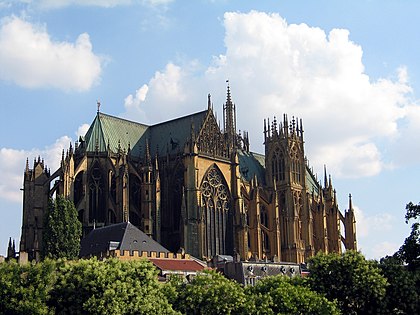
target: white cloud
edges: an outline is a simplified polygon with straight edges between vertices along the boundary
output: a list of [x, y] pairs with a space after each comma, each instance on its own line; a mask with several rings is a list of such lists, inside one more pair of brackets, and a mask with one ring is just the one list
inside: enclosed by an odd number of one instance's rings
[[29, 167], [33, 168], [33, 158], [40, 156], [44, 159], [46, 165], [53, 173], [59, 166], [62, 150], [68, 147], [71, 141], [71, 138], [64, 136], [56, 140], [54, 144], [48, 146], [43, 149], [19, 150], [8, 148], [0, 148], [0, 198], [17, 203], [22, 202], [22, 194], [21, 190], [23, 182], [23, 176], [25, 167], [26, 159], [29, 158]]
[[363, 239], [364, 238], [373, 237], [372, 233], [373, 234], [384, 233], [391, 231], [396, 220], [397, 219], [389, 213], [383, 213], [372, 215], [366, 216], [364, 212], [358, 206], [354, 206], [355, 215], [356, 219], [356, 229], [358, 237]]
[[77, 130], [75, 134], [76, 135], [76, 139], [77, 139], [81, 136], [85, 136], [85, 135], [88, 130], [90, 126], [89, 124], [82, 124]]
[[[225, 98], [220, 88], [226, 79], [230, 79], [233, 100], [236, 104], [238, 128], [249, 130], [252, 149], [263, 153], [261, 132], [264, 118], [282, 117], [284, 112], [302, 118], [305, 127], [306, 153], [315, 170], [320, 172], [324, 163], [335, 176], [349, 177], [372, 176], [395, 164], [383, 147], [399, 143], [403, 134], [402, 121], [413, 130], [420, 125], [420, 107], [411, 100], [412, 92], [406, 68], [401, 67], [394, 78], [381, 78], [374, 81], [366, 74], [362, 60], [362, 47], [351, 41], [349, 31], [342, 29], [333, 29], [327, 34], [324, 30], [304, 24], [289, 24], [279, 15], [252, 11], [246, 14], [238, 13], [225, 13], [224, 18], [226, 51], [213, 58], [213, 62], [203, 71], [191, 70], [189, 64], [181, 65], [169, 63], [164, 71], [156, 73], [147, 85], [149, 90], [145, 99], [136, 103], [137, 112], [146, 112], [152, 122], [173, 118], [172, 113], [183, 114], [184, 110], [175, 112], [173, 108], [194, 110], [206, 108], [206, 93], [214, 94], [215, 109], [219, 111]], [[407, 154], [407, 147], [403, 147], [402, 156]]]
[[101, 73], [101, 59], [92, 52], [92, 45], [88, 34], [84, 33], [79, 36], [75, 43], [52, 41], [45, 27], [37, 26], [17, 17], [9, 17], [1, 20], [0, 37], [0, 79], [14, 82], [21, 86], [30, 88], [51, 87], [68, 91], [69, 90], [83, 91], [88, 90], [98, 81]]
[[379, 259], [384, 257], [393, 255], [399, 248], [402, 245], [400, 244], [384, 241], [380, 242], [373, 246], [372, 250], [372, 254], [374, 258]]
[[[130, 94], [124, 99], [125, 111], [122, 115], [130, 119], [139, 121], [143, 123], [154, 123], [165, 120], [170, 119], [183, 114], [189, 114], [193, 107], [194, 101], [197, 93], [193, 92], [195, 85], [203, 83], [199, 80], [197, 81], [193, 79], [193, 73], [196, 68], [196, 64], [194, 61], [184, 67], [179, 66], [172, 63], [168, 63], [163, 71], [157, 71], [147, 84], [143, 84], [140, 88], [136, 90], [135, 95]], [[204, 94], [204, 101], [206, 96]]]

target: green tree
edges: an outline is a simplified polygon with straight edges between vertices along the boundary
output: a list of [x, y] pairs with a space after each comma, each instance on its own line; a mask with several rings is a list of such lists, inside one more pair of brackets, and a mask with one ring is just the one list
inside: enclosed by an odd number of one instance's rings
[[77, 211], [74, 205], [71, 201], [60, 195], [58, 195], [55, 200], [51, 199], [45, 217], [43, 231], [43, 247], [42, 256], [56, 259], [61, 258], [73, 259], [78, 257], [80, 246], [80, 239], [82, 231], [82, 227], [77, 215]]
[[103, 262], [94, 258], [87, 260], [69, 261], [61, 265], [58, 269], [57, 281], [53, 289], [50, 293], [49, 306], [57, 314], [176, 314], [163, 293], [162, 286], [157, 279], [157, 271], [151, 263], [145, 260], [122, 262], [116, 259], [109, 259]]
[[332, 314], [341, 314], [335, 303], [329, 301], [323, 296], [300, 284], [296, 281], [287, 277], [279, 275], [265, 278], [257, 282], [256, 286], [252, 287], [247, 287], [246, 291], [250, 297], [254, 299], [257, 306], [257, 314], [265, 314], [269, 315], [276, 314], [315, 314], [323, 315]]
[[310, 274], [308, 278], [308, 283], [312, 289], [326, 296], [331, 301], [336, 300], [340, 309], [343, 314], [376, 314], [381, 310], [386, 291], [387, 281], [381, 274], [376, 262], [366, 260], [363, 255], [355, 251], [347, 251], [343, 254], [338, 254], [334, 253], [326, 255], [320, 253], [313, 257], [309, 261], [309, 268]]
[[379, 267], [383, 275], [387, 280], [389, 284], [386, 289], [386, 294], [384, 302], [383, 314], [420, 314], [419, 295], [418, 291], [416, 288], [416, 277], [413, 277], [413, 272], [410, 272], [406, 267], [401, 265], [400, 261], [393, 257], [388, 256], [380, 260]]
[[0, 264], [0, 314], [53, 314], [47, 307], [46, 302], [49, 297], [49, 293], [55, 282], [55, 262], [50, 260], [45, 260], [44, 263], [19, 265], [15, 261], [5, 262]]
[[188, 284], [177, 281], [171, 284], [176, 286], [172, 292], [177, 292], [177, 298], [172, 300], [174, 309], [184, 314], [221, 314], [225, 315], [234, 314], [255, 314], [255, 306], [251, 300], [245, 295], [244, 290], [237, 282], [227, 279], [222, 275], [214, 271], [207, 271], [202, 274], [198, 275]]
[[411, 227], [411, 232], [409, 236], [405, 239], [404, 244], [400, 248], [393, 256], [398, 259], [403, 263], [407, 264], [410, 271], [420, 271], [420, 224], [418, 221], [420, 217], [420, 204], [416, 205], [411, 202], [406, 205], [406, 211], [405, 220], [407, 224], [412, 220], [416, 220]]

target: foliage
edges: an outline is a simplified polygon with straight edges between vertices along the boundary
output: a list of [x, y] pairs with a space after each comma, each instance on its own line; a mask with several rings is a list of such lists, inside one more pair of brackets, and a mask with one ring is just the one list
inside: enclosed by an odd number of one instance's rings
[[246, 290], [249, 295], [254, 297], [257, 308], [257, 314], [318, 314], [322, 315], [331, 314], [340, 314], [339, 310], [335, 303], [329, 301], [323, 296], [313, 291], [290, 278], [280, 275], [278, 276], [268, 277], [258, 281], [256, 287], [248, 287]]
[[401, 265], [399, 261], [393, 257], [386, 257], [380, 260], [379, 267], [382, 273], [387, 280], [389, 284], [386, 290], [386, 296], [384, 302], [383, 314], [420, 314], [419, 293], [416, 287], [416, 277], [413, 277], [413, 273], [407, 270], [407, 268]]
[[174, 308], [184, 314], [251, 314], [255, 313], [255, 306], [246, 296], [242, 287], [236, 281], [229, 280], [222, 275], [214, 271], [207, 271], [202, 274], [198, 275], [188, 284], [178, 282], [168, 284], [175, 287], [175, 291], [177, 291], [178, 295], [173, 305]]
[[[402, 262], [408, 265], [409, 270], [414, 271], [420, 271], [420, 222], [414, 222], [411, 227], [411, 232], [409, 236], [405, 239], [404, 243], [397, 252], [394, 256]], [[412, 220], [418, 220], [420, 217], [420, 205], [415, 205], [411, 202], [406, 205], [406, 211], [405, 220], [407, 224]]]
[[56, 259], [61, 258], [73, 259], [78, 257], [80, 246], [80, 239], [82, 232], [82, 227], [77, 215], [77, 211], [74, 205], [71, 201], [60, 195], [58, 195], [55, 200], [50, 200], [49, 206], [45, 216], [43, 232], [43, 247], [42, 256]]
[[5, 262], [0, 264], [0, 314], [51, 314], [47, 306], [46, 302], [49, 296], [49, 292], [54, 283], [55, 279], [54, 275], [55, 265], [53, 261], [47, 260], [40, 264], [34, 264], [18, 265], [15, 261]]
[[124, 262], [114, 259], [99, 261], [95, 259], [67, 262], [60, 267], [56, 284], [51, 293], [49, 305], [56, 313], [63, 314], [175, 314], [163, 293], [157, 279], [157, 271], [149, 261], [134, 261]]
[[386, 279], [382, 276], [376, 262], [366, 260], [363, 255], [358, 252], [352, 251], [347, 251], [343, 254], [338, 254], [334, 253], [326, 255], [320, 253], [309, 260], [309, 267], [310, 275], [308, 278], [308, 283], [312, 289], [326, 296], [330, 301], [337, 300], [338, 305], [343, 314], [374, 314], [378, 313], [382, 306], [382, 302], [385, 296], [387, 283]]

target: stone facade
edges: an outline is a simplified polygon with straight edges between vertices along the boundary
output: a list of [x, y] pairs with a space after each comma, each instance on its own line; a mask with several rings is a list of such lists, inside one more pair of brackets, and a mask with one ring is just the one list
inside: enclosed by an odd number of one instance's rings
[[125, 120], [98, 112], [86, 135], [63, 153], [60, 168], [52, 174], [39, 157], [30, 169], [27, 161], [24, 177], [23, 221], [20, 251], [28, 252], [30, 259], [36, 259], [41, 249], [43, 213], [47, 206], [49, 197], [55, 194], [63, 194], [75, 203], [85, 235], [95, 227], [129, 221], [172, 252], [176, 252], [181, 249], [195, 257], [209, 260], [216, 255], [240, 255], [242, 260], [263, 259], [301, 263], [317, 252], [341, 252], [343, 246], [348, 249], [356, 249], [355, 219], [350, 197], [349, 208], [343, 213], [338, 209], [336, 193], [325, 172], [324, 184], [318, 182], [305, 157], [302, 120], [289, 120], [285, 114], [281, 123], [264, 121], [265, 155], [250, 152], [248, 133], [238, 134], [236, 130], [236, 111], [228, 86], [226, 103], [223, 108], [223, 127], [217, 123], [209, 95], [207, 110], [155, 125], [149, 126]]

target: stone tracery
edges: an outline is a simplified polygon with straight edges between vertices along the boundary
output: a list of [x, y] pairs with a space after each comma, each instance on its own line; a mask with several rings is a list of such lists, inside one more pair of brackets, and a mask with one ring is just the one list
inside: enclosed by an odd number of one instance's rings
[[209, 258], [216, 254], [225, 254], [227, 251], [226, 244], [227, 232], [227, 228], [229, 224], [229, 202], [230, 196], [228, 187], [224, 181], [223, 176], [217, 168], [213, 166], [208, 171], [201, 185], [201, 190], [203, 198], [205, 211], [206, 241], [206, 251]]

